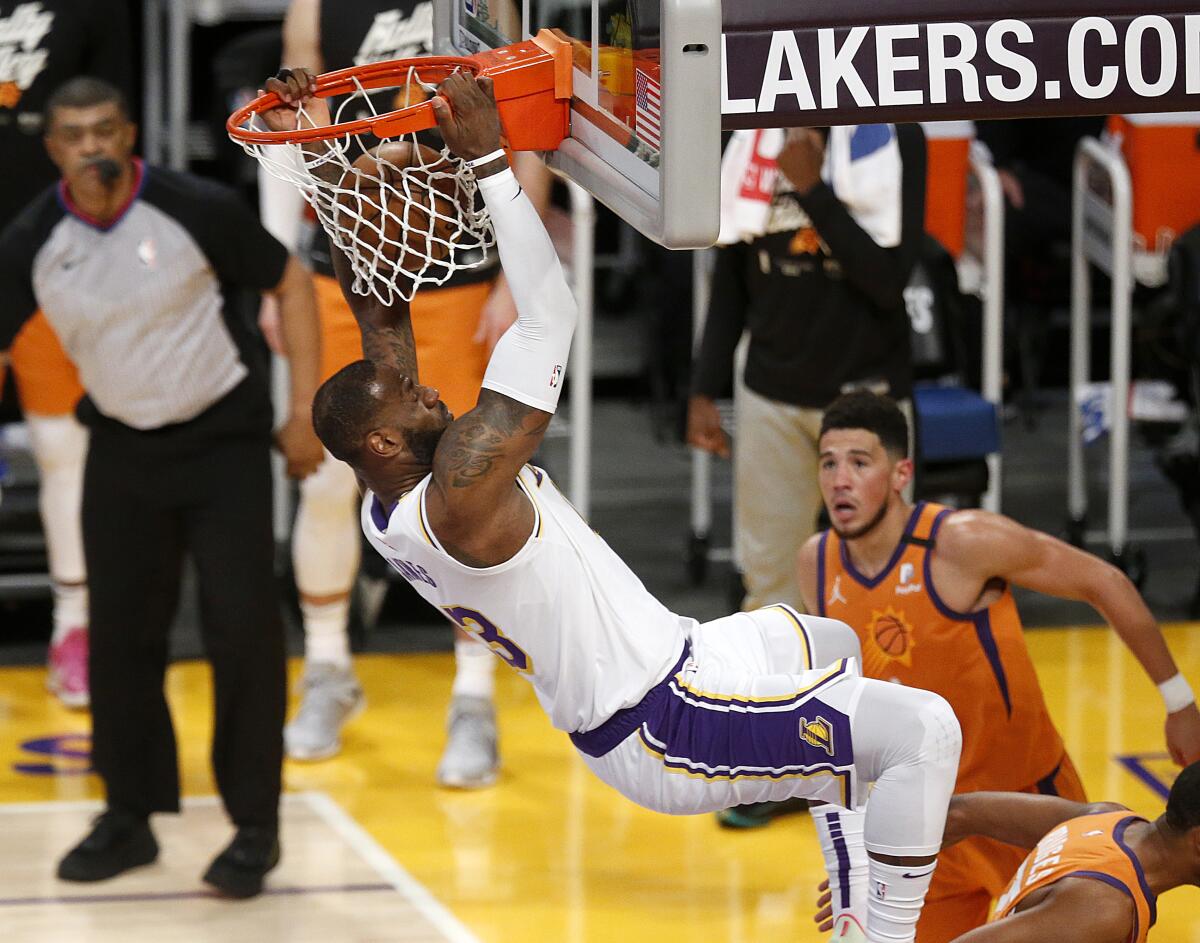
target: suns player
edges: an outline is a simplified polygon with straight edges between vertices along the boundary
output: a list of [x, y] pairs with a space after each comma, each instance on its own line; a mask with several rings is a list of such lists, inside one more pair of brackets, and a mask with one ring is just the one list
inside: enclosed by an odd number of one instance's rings
[[[288, 753], [293, 759], [318, 760], [338, 753], [342, 726], [364, 706], [363, 692], [352, 670], [348, 633], [351, 589], [358, 569], [360, 540], [356, 514], [358, 495], [353, 473], [346, 465], [327, 457], [316, 473], [303, 481], [292, 543], [294, 567], [304, 625], [306, 654], [303, 702], [284, 732]], [[446, 286], [423, 291], [411, 308], [421, 366], [455, 414], [464, 412], [474, 404], [492, 345], [515, 318], [511, 295], [497, 264], [488, 263], [457, 274]], [[301, 64], [323, 71], [433, 53], [432, 3], [427, 0], [358, 0], [349, 4], [332, 0], [290, 0], [284, 24], [283, 66]], [[436, 775], [443, 786], [482, 787], [495, 782], [499, 761], [492, 699], [494, 658], [464, 632], [458, 632], [455, 645], [456, 672], [448, 721], [448, 741]], [[325, 239], [313, 240], [307, 257], [314, 272], [322, 329], [322, 381], [361, 356], [358, 326], [338, 287]], [[295, 189], [264, 172], [261, 182], [264, 223], [292, 249], [299, 243], [302, 200]], [[530, 167], [540, 168], [540, 206], [548, 201], [548, 174], [535, 157], [519, 167], [524, 185], [530, 186]], [[379, 92], [375, 107], [390, 110], [396, 89]], [[412, 85], [404, 93], [426, 94]]]
[[[799, 582], [808, 611], [848, 622], [861, 638], [864, 675], [938, 692], [950, 702], [962, 725], [963, 747], [956, 791], [1000, 790], [1050, 794], [1081, 801], [1085, 792], [1046, 707], [1024, 640], [1010, 586], [1018, 585], [1063, 598], [1086, 601], [1113, 627], [1164, 695], [1166, 741], [1172, 757], [1181, 764], [1200, 758], [1200, 713], [1154, 619], [1128, 578], [1108, 563], [1000, 515], [978, 510], [956, 511], [930, 503], [908, 504], [902, 494], [912, 475], [906, 418], [890, 399], [861, 391], [841, 397], [825, 412], [819, 440], [819, 485], [833, 527], [807, 541], [799, 556]], [[974, 838], [949, 848], [941, 858], [918, 931], [920, 943], [944, 943], [985, 922], [992, 902], [1014, 874], [1024, 854], [985, 838]], [[861, 868], [840, 869], [839, 864], [861, 861], [861, 816], [820, 806], [813, 809], [839, 911], [864, 892]]]
[[[959, 752], [959, 726], [944, 699], [928, 692], [862, 679], [855, 668], [856, 641], [847, 626], [778, 607], [701, 624], [666, 610], [570, 505], [543, 471], [528, 465], [556, 407], [576, 317], [575, 305], [547, 233], [505, 160], [490, 83], [460, 72], [443, 83], [434, 110], [448, 146], [474, 167], [520, 316], [495, 347], [476, 407], [454, 420], [434, 389], [419, 384], [407, 303], [386, 306], [351, 292], [348, 260], [337, 255], [338, 275], [361, 327], [366, 359], [347, 366], [322, 386], [314, 403], [314, 424], [330, 452], [352, 465], [366, 488], [361, 523], [371, 543], [442, 615], [482, 640], [504, 661], [529, 680], [554, 726], [569, 733], [588, 766], [603, 780], [646, 807], [675, 814], [710, 812], [731, 804], [801, 795], [852, 806], [861, 803], [872, 783], [864, 833], [873, 888], [866, 928], [869, 940], [911, 940], [936, 859]], [[298, 71], [266, 85], [290, 103], [306, 101], [313, 77]], [[263, 115], [271, 127], [284, 130], [296, 127], [295, 111], [282, 106]], [[328, 120], [317, 102], [307, 101], [319, 125]]]
[[1008, 943], [1036, 939], [1076, 939], [1096, 943], [1144, 943], [1156, 917], [1156, 897], [1180, 885], [1200, 886], [1200, 762], [1183, 769], [1171, 788], [1165, 812], [1151, 823], [1117, 804], [1087, 806], [1051, 797], [987, 793], [968, 794], [954, 798], [947, 827], [948, 841], [964, 834], [977, 834], [1025, 848], [1034, 846], [998, 902], [992, 922], [959, 938], [962, 943]]

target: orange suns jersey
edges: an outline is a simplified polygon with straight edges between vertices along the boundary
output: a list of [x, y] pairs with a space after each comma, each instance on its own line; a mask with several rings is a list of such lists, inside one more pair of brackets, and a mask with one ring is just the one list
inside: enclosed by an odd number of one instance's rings
[[1134, 905], [1134, 922], [1129, 943], [1144, 943], [1156, 919], [1156, 898], [1149, 888], [1140, 862], [1126, 843], [1125, 833], [1130, 825], [1143, 820], [1125, 811], [1082, 816], [1065, 822], [1048, 833], [1029, 854], [997, 903], [993, 920], [1000, 920], [1017, 910], [1019, 905], [1029, 894], [1065, 878], [1084, 878], [1106, 883], [1127, 895]]
[[821, 534], [817, 581], [820, 615], [839, 619], [853, 627], [861, 640], [863, 675], [937, 692], [951, 704], [962, 726], [963, 746], [956, 790], [1054, 791], [1049, 785], [1064, 754], [1063, 743], [1049, 716], [1023, 636], [1023, 628], [1008, 585], [999, 599], [978, 613], [952, 611], [939, 596], [930, 573], [940, 525], [953, 510], [924, 501], [915, 507], [901, 540], [885, 570], [871, 579], [857, 571], [842, 540], [831, 530]]

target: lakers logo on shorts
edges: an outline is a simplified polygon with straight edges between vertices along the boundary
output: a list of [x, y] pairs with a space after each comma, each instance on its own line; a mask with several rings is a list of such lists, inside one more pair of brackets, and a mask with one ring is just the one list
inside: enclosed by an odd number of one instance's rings
[[906, 667], [911, 667], [914, 644], [912, 628], [902, 612], [888, 605], [883, 611], [873, 610], [863, 646], [864, 672], [868, 677], [882, 677], [888, 666], [897, 662]]
[[818, 715], [814, 720], [810, 721], [806, 717], [801, 717], [799, 722], [800, 738], [805, 742], [824, 751], [830, 757], [834, 756], [833, 729], [829, 721]]

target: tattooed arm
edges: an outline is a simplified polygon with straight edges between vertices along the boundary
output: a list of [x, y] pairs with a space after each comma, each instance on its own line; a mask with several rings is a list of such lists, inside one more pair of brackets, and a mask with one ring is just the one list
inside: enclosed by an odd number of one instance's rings
[[418, 382], [418, 367], [411, 323], [409, 303], [397, 295], [391, 305], [385, 305], [372, 295], [362, 296], [352, 291], [354, 277], [350, 263], [341, 250], [331, 244], [330, 252], [339, 285], [361, 331], [363, 355], [365, 359], [388, 365], [410, 378], [414, 383]]
[[494, 565], [511, 557], [526, 541], [533, 523], [533, 508], [513, 480], [538, 447], [556, 407], [576, 317], [575, 303], [544, 225], [510, 169], [500, 146], [500, 125], [490, 81], [461, 72], [443, 82], [433, 106], [444, 137], [453, 152], [466, 160], [487, 159], [473, 170], [495, 229], [497, 249], [518, 310], [518, 319], [500, 339], [492, 355], [476, 407], [450, 425], [437, 446], [426, 506], [432, 526], [443, 544], [460, 561], [477, 566]]

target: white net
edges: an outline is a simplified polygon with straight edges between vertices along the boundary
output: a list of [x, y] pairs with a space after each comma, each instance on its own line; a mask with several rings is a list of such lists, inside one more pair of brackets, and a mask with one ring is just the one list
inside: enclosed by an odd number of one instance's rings
[[[262, 144], [238, 141], [268, 172], [298, 188], [333, 243], [349, 260], [354, 275], [353, 292], [373, 296], [389, 306], [399, 297], [409, 301], [421, 287], [443, 285], [455, 272], [483, 265], [495, 236], [471, 169], [444, 147], [440, 151], [410, 134], [380, 143], [370, 136], [346, 133], [315, 143]], [[336, 125], [365, 114], [378, 115], [373, 95], [356, 82], [357, 90], [339, 100], [332, 114]], [[418, 79], [415, 69], [392, 90], [394, 109], [422, 99], [434, 88]], [[258, 131], [261, 121], [252, 116], [251, 127]]]

